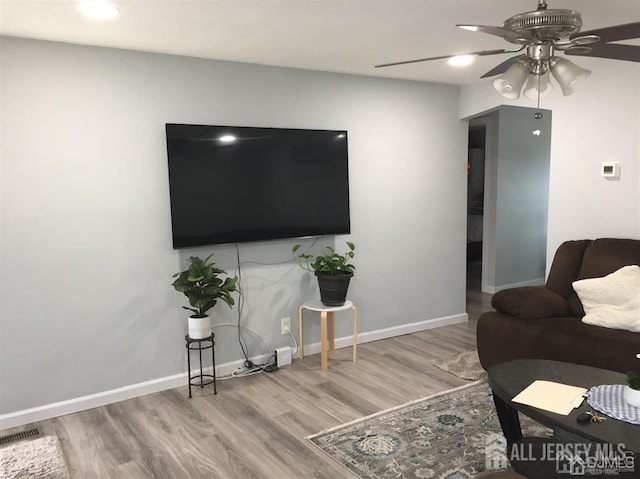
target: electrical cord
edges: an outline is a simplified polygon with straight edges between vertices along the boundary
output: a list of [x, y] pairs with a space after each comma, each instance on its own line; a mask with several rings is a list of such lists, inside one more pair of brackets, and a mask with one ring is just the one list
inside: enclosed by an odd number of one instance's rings
[[[227, 379], [231, 379], [250, 376], [263, 372], [275, 372], [278, 368], [275, 353], [272, 353], [267, 360], [262, 363], [257, 364], [252, 362], [252, 366], [248, 367], [245, 363], [246, 370], [236, 371], [228, 375], [217, 378], [222, 380]], [[264, 344], [268, 351], [274, 351], [270, 344], [255, 330], [249, 327], [242, 325], [238, 326], [244, 330], [251, 332]], [[294, 347], [292, 352], [292, 356], [296, 355], [298, 351], [298, 345], [297, 340], [293, 332], [289, 331], [290, 336]], [[237, 323], [221, 323], [213, 325], [214, 329], [218, 327], [238, 327]]]
[[[258, 332], [241, 324], [245, 298], [242, 288], [242, 265], [250, 264], [254, 264], [266, 266], [271, 266], [287, 264], [294, 262], [295, 260], [290, 260], [272, 263], [268, 263], [252, 261], [241, 262], [239, 247], [235, 242], [236, 256], [236, 270], [238, 279], [237, 288], [239, 293], [237, 313], [238, 315], [237, 323], [223, 323], [213, 326], [236, 326], [238, 330], [238, 341], [245, 359], [244, 364], [248, 371], [243, 371], [241, 376], [234, 373], [230, 376], [221, 378], [222, 379], [229, 379], [235, 377], [241, 377], [254, 374], [265, 371], [271, 372], [277, 369], [275, 354], [274, 352], [265, 363], [259, 364], [255, 364], [249, 358], [249, 349], [245, 339], [242, 333], [243, 329], [249, 330], [267, 346], [268, 350], [273, 351], [269, 344], [262, 338]], [[292, 353], [294, 356], [298, 351], [298, 345], [295, 337], [290, 330], [288, 335], [290, 335], [295, 347]], [[322, 237], [320, 236], [315, 238], [311, 244], [305, 250], [305, 254], [313, 248], [313, 247]], [[294, 268], [293, 268], [285, 274], [285, 276], [289, 274]]]
[[289, 330], [289, 335], [290, 335], [294, 345], [294, 349], [292, 352], [292, 357], [297, 354], [298, 350], [298, 344], [295, 335], [291, 332], [293, 331]]
[[242, 317], [242, 312], [244, 304], [244, 295], [241, 284], [242, 282], [242, 272], [240, 258], [239, 248], [237, 244], [235, 244], [237, 264], [237, 274], [238, 278], [237, 287], [239, 292], [238, 305], [238, 318], [237, 322], [238, 332], [238, 340], [245, 359], [245, 366], [250, 369], [254, 365], [248, 356], [248, 347], [242, 335], [241, 321]]
[[[259, 332], [247, 326], [241, 325], [239, 327], [254, 334], [266, 347], [268, 351], [273, 351], [273, 349], [269, 343], [265, 339], [261, 337]], [[218, 327], [238, 327], [237, 323], [227, 322], [229, 323], [222, 323], [214, 324], [213, 327], [214, 329]]]
[[[282, 265], [291, 264], [291, 268], [286, 271], [278, 278], [270, 281], [271, 284], [277, 284], [286, 277], [299, 267], [298, 261], [294, 258], [285, 261], [275, 262], [270, 262], [248, 261], [243, 261], [240, 265], [245, 265], [252, 264], [250, 265], [271, 266], [277, 266]], [[306, 247], [304, 253], [308, 253], [313, 247], [322, 237], [316, 237], [309, 246]]]
[[251, 376], [261, 373], [265, 371], [266, 366], [262, 367], [256, 367], [246, 370], [239, 371], [235, 371], [229, 375], [221, 376], [216, 377], [216, 380], [224, 380], [233, 379]]
[[[288, 264], [296, 261], [295, 259], [292, 259], [279, 262], [267, 262], [249, 261], [245, 261], [241, 263], [244, 265], [249, 264], [253, 264], [265, 266], [275, 266], [279, 265]], [[313, 242], [305, 249], [304, 254], [308, 253], [319, 240], [325, 236], [319, 236], [314, 238]], [[239, 246], [236, 244], [236, 249]]]

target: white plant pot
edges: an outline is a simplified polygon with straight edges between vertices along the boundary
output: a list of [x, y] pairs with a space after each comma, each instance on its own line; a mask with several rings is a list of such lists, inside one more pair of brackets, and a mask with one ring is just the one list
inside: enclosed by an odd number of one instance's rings
[[631, 388], [632, 387], [627, 386], [625, 390], [625, 400], [628, 405], [638, 408], [640, 408], [640, 390], [636, 390]]
[[208, 316], [203, 317], [188, 317], [188, 334], [190, 338], [195, 339], [201, 339], [209, 337], [212, 333], [212, 319]]

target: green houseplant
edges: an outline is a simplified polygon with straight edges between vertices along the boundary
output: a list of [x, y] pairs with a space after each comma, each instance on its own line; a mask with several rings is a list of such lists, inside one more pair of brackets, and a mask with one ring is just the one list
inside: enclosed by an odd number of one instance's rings
[[628, 386], [625, 391], [625, 399], [628, 404], [635, 407], [640, 408], [640, 374], [630, 371], [626, 374]]
[[349, 284], [356, 268], [350, 261], [354, 258], [355, 245], [351, 242], [346, 242], [348, 249], [343, 255], [330, 246], [326, 247], [327, 252], [324, 254], [314, 255], [307, 253], [298, 253], [301, 245], [297, 244], [292, 247], [292, 251], [301, 267], [305, 270], [314, 273], [318, 279], [322, 304], [329, 306], [342, 306], [345, 302]]
[[189, 336], [194, 339], [200, 339], [210, 336], [212, 329], [211, 320], [207, 312], [216, 305], [218, 300], [222, 300], [230, 307], [235, 304], [232, 293], [237, 291], [237, 277], [228, 277], [223, 280], [220, 276], [227, 273], [223, 270], [215, 267], [215, 263], [210, 261], [212, 254], [203, 259], [192, 255], [188, 260], [190, 264], [187, 270], [174, 274], [175, 281], [171, 284], [177, 291], [183, 293], [188, 299], [190, 306], [183, 306], [183, 308], [192, 312], [189, 318]]

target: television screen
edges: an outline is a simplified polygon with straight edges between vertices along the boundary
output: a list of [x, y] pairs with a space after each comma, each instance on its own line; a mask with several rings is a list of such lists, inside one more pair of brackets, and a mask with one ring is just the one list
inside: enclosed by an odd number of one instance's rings
[[343, 131], [166, 124], [173, 248], [333, 234], [350, 234], [347, 131]]

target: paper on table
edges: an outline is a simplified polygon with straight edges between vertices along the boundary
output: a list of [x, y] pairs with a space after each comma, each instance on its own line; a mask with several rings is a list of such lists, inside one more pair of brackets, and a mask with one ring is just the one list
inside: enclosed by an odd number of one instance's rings
[[583, 395], [588, 389], [549, 381], [536, 380], [512, 399], [512, 401], [531, 406], [548, 411], [563, 415], [568, 415], [572, 410], [580, 405], [583, 399]]

